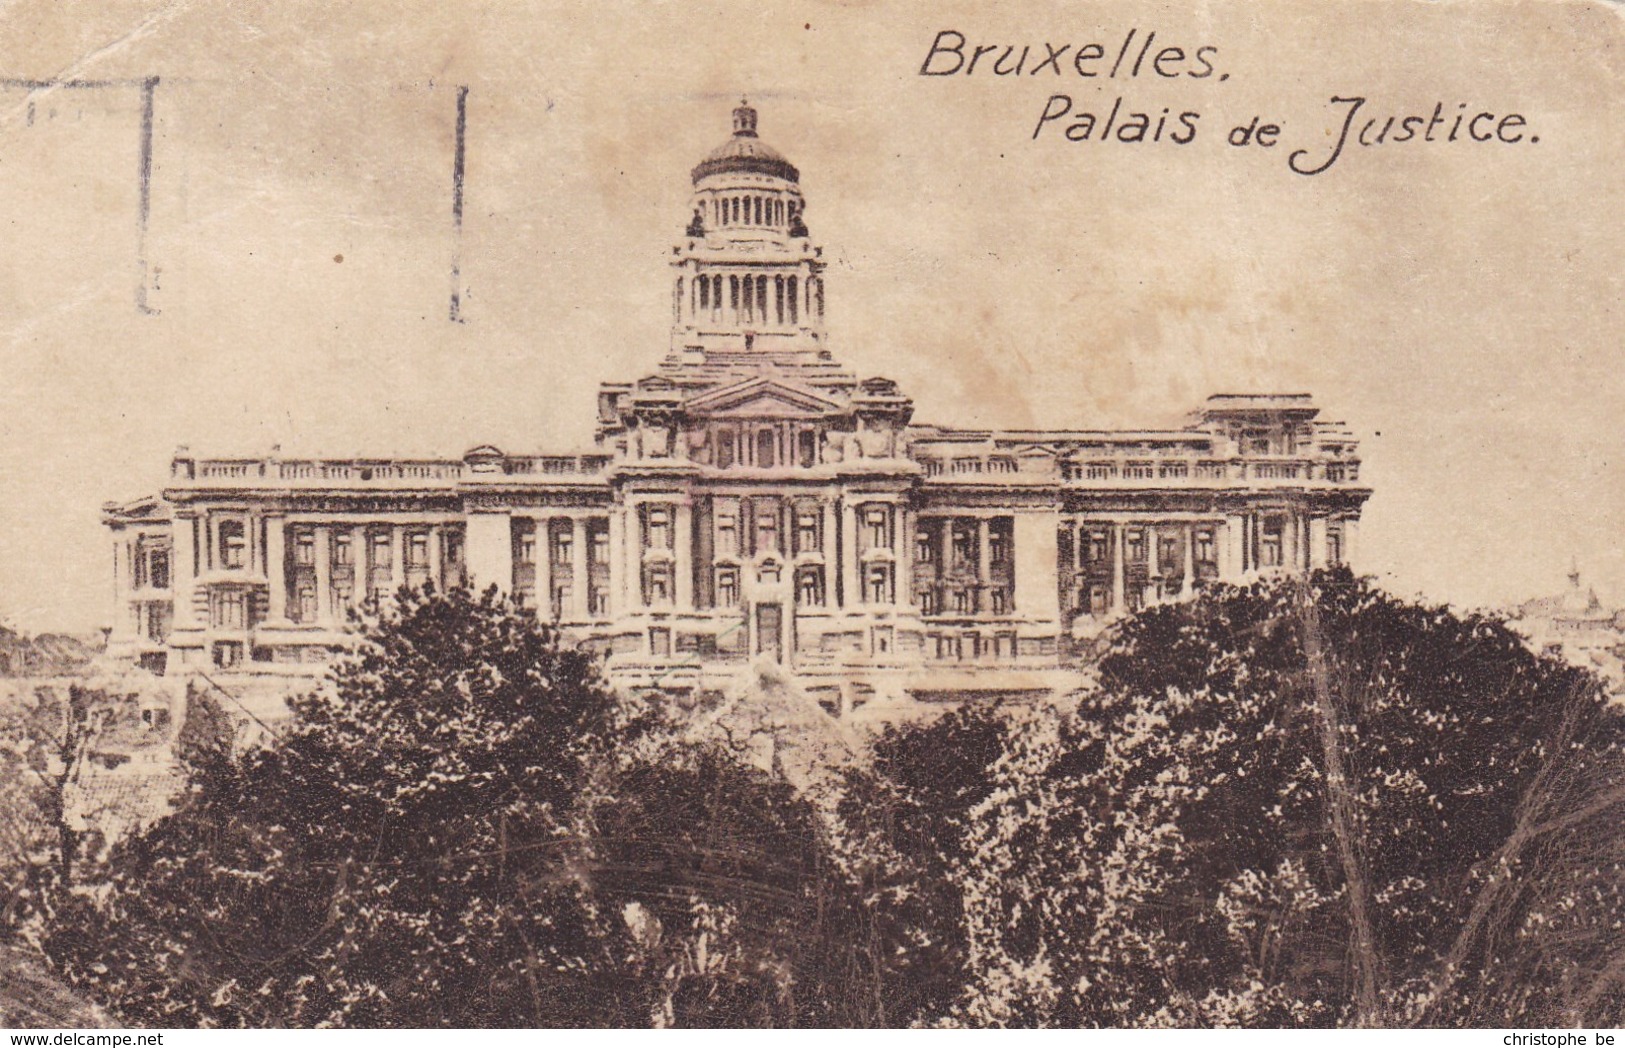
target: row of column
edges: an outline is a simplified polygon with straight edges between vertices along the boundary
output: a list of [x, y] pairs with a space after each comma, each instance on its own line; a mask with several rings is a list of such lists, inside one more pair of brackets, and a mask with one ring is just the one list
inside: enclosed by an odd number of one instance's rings
[[[440, 523], [305, 524], [313, 538], [312, 561], [317, 623], [336, 624], [344, 621], [345, 609], [335, 586], [334, 536], [340, 532], [350, 535], [351, 600], [359, 602], [373, 589], [375, 567], [372, 557], [374, 536], [387, 532], [390, 538], [389, 590], [407, 580], [407, 532], [424, 532], [428, 541], [423, 574], [438, 585], [443, 584], [445, 529]], [[287, 563], [287, 533], [283, 517], [266, 517], [266, 574], [269, 584], [267, 618], [275, 624], [289, 620], [287, 600], [290, 589], [296, 589], [298, 564]]]
[[781, 273], [703, 273], [691, 277], [685, 290], [685, 278], [679, 275], [674, 286], [674, 319], [678, 322], [700, 323], [711, 322], [728, 327], [757, 326], [798, 327], [803, 316], [811, 320], [821, 319], [823, 311], [823, 286], [820, 278]]

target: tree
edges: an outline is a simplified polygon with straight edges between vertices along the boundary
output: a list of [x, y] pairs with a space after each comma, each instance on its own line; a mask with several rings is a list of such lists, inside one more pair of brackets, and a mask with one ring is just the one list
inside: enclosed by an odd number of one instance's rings
[[1206, 593], [1191, 604], [1159, 607], [1127, 622], [1100, 665], [1100, 684], [1071, 712], [1038, 724], [1012, 745], [988, 801], [975, 813], [974, 856], [964, 877], [975, 980], [960, 1010], [965, 1021], [1076, 1024], [1523, 1024], [1535, 1005], [1522, 974], [1581, 957], [1592, 977], [1576, 982], [1571, 999], [1618, 1010], [1616, 929], [1625, 912], [1620, 892], [1618, 819], [1625, 796], [1621, 719], [1590, 675], [1533, 654], [1496, 619], [1399, 602], [1341, 570]]
[[493, 595], [406, 593], [364, 629], [361, 653], [338, 667], [329, 686], [292, 702], [293, 719], [265, 748], [240, 754], [219, 743], [206, 708], [191, 711], [185, 750], [192, 785], [176, 813], [118, 850], [106, 888], [55, 924], [47, 946], [56, 963], [130, 1022], [244, 1026], [853, 1025], [872, 1021], [850, 984], [865, 973], [853, 948], [863, 909], [830, 857], [829, 835], [814, 809], [780, 778], [745, 766], [720, 746], [681, 741], [681, 728], [612, 693], [599, 677], [596, 656], [562, 643], [556, 632]]
[[555, 633], [496, 597], [457, 590], [444, 594], [407, 592], [364, 629], [361, 652], [338, 666], [329, 686], [292, 701], [294, 717], [271, 745], [245, 753], [199, 746], [189, 753], [191, 786], [176, 813], [119, 849], [103, 902], [82, 901], [46, 944], [56, 962], [131, 1021], [216, 1025], [435, 1025], [594, 1024], [621, 1020], [613, 1003], [589, 991], [592, 972], [624, 945], [591, 904], [571, 861], [580, 851], [570, 809], [600, 761], [640, 729], [599, 678], [594, 655], [559, 644]]
[[931, 1024], [947, 1014], [970, 977], [961, 880], [971, 860], [966, 839], [970, 813], [996, 788], [995, 766], [1003, 755], [1013, 730], [1010, 711], [994, 706], [967, 704], [931, 721], [890, 724], [874, 742], [871, 763], [847, 771], [837, 809], [845, 869], [864, 895], [872, 916], [871, 954], [876, 960], [883, 1025]]

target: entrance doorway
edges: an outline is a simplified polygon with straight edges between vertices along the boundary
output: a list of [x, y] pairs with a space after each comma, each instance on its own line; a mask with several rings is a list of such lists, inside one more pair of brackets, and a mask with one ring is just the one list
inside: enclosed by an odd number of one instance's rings
[[774, 662], [782, 662], [782, 605], [778, 603], [760, 603], [755, 606], [756, 646], [756, 654], [770, 656]]

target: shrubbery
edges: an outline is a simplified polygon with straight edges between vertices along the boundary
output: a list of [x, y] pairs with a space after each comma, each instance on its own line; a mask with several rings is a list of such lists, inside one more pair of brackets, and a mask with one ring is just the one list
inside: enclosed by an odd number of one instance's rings
[[1070, 702], [1034, 709], [963, 708], [932, 723], [890, 728], [832, 795], [807, 796], [718, 743], [683, 742], [664, 711], [619, 701], [600, 680], [595, 660], [489, 594], [408, 594], [367, 632], [365, 654], [337, 670], [332, 686], [295, 702], [294, 717], [273, 744], [243, 754], [207, 744], [189, 747], [190, 789], [176, 813], [118, 848], [97, 882], [60, 895], [43, 942], [53, 963], [130, 1023], [188, 1025], [1083, 1025], [1616, 1024], [1625, 1019], [1620, 813], [1625, 800], [1625, 732], [1590, 676], [1531, 653], [1497, 621], [1398, 602], [1343, 571], [1207, 592], [1191, 603], [1153, 608], [1122, 625], [1088, 688]]

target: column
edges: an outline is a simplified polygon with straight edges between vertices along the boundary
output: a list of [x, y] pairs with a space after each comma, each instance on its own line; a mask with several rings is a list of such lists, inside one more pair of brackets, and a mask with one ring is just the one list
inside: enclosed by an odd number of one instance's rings
[[508, 513], [476, 513], [469, 513], [467, 520], [465, 557], [472, 587], [479, 592], [494, 584], [505, 593], [511, 591], [513, 574], [511, 521]]
[[1344, 561], [1351, 569], [1358, 571], [1359, 562], [1357, 558], [1359, 556], [1358, 533], [1359, 521], [1357, 517], [1349, 517], [1342, 520], [1342, 531], [1343, 557]]
[[608, 613], [619, 616], [626, 606], [625, 535], [625, 515], [618, 506], [610, 505], [608, 523]]
[[1244, 518], [1236, 516], [1224, 518], [1220, 540], [1220, 577], [1226, 582], [1238, 582], [1243, 572], [1243, 562]]
[[[528, 518], [532, 531], [534, 604], [539, 618], [545, 622], [553, 620], [553, 602], [552, 598], [553, 584], [551, 575], [553, 559], [552, 523], [550, 517]], [[568, 614], [568, 608], [560, 608], [560, 616]]]
[[903, 504], [896, 505], [897, 523], [896, 569], [898, 576], [895, 580], [897, 604], [907, 607], [915, 606], [914, 585], [916, 568], [915, 559], [915, 515]]
[[577, 515], [571, 519], [572, 535], [572, 586], [570, 608], [564, 609], [566, 614], [578, 619], [585, 619], [588, 614], [588, 594], [587, 545], [588, 537], [585, 516]]
[[863, 596], [860, 586], [859, 556], [855, 506], [848, 500], [843, 504], [841, 523], [843, 554], [840, 568], [844, 582], [845, 605], [849, 608], [861, 605]]
[[396, 590], [405, 580], [405, 562], [406, 546], [404, 525], [397, 524], [390, 527], [391, 554], [390, 559], [390, 576], [387, 594], [392, 597]]
[[288, 588], [286, 565], [286, 545], [284, 535], [284, 518], [280, 516], [267, 516], [266, 521], [266, 548], [264, 552], [268, 585], [268, 620], [273, 623], [285, 622], [287, 611], [286, 605]]
[[442, 527], [438, 525], [431, 525], [427, 528], [428, 560], [428, 576], [437, 593], [443, 590], [442, 564], [441, 557]]
[[643, 539], [639, 504], [629, 499], [624, 506], [624, 550], [625, 578], [623, 590], [626, 595], [626, 608], [634, 610], [645, 608], [642, 578], [642, 545]]
[[1125, 606], [1125, 553], [1124, 549], [1125, 529], [1123, 523], [1114, 523], [1111, 530], [1113, 549], [1113, 574], [1111, 610], [1121, 612]]
[[[371, 593], [371, 552], [368, 541], [368, 529], [364, 526], [356, 526], [351, 529], [351, 556], [352, 586], [351, 599], [357, 606]], [[345, 616], [344, 609], [338, 609], [336, 620], [342, 622]]]
[[197, 518], [176, 515], [173, 519], [171, 531], [172, 537], [171, 590], [173, 602], [173, 625], [177, 630], [195, 625], [193, 599], [195, 582], [194, 569]]
[[980, 517], [977, 522], [978, 562], [978, 604], [977, 611], [984, 614], [989, 613], [991, 601], [991, 569], [990, 522], [987, 517]]
[[1153, 599], [1144, 603], [1151, 603], [1161, 599], [1162, 592], [1162, 585], [1160, 576], [1164, 568], [1160, 560], [1160, 551], [1157, 530], [1154, 525], [1146, 524], [1144, 531], [1145, 539], [1147, 546], [1147, 560], [1148, 578], [1153, 589]]
[[[1182, 575], [1181, 594], [1188, 595], [1194, 592], [1195, 574], [1194, 549], [1196, 534], [1196, 525], [1188, 525], [1183, 529], [1184, 545], [1184, 561], [1182, 569]], [[1216, 542], [1219, 537], [1215, 535]]]
[[[691, 611], [694, 605], [693, 588], [694, 562], [693, 547], [692, 506], [686, 498], [677, 504], [674, 515], [674, 547], [675, 561], [673, 567], [674, 578], [673, 583], [676, 608], [680, 611]], [[790, 522], [792, 529], [794, 525], [793, 518]]]
[[1281, 559], [1284, 566], [1291, 572], [1298, 572], [1301, 568], [1301, 553], [1302, 545], [1299, 534], [1300, 528], [1300, 516], [1294, 512], [1289, 512], [1283, 517], [1282, 538], [1283, 547]]
[[324, 623], [333, 623], [341, 620], [342, 609], [336, 609], [333, 592], [330, 526], [324, 525], [313, 529], [313, 555], [315, 559], [315, 575], [317, 595], [317, 621]]

